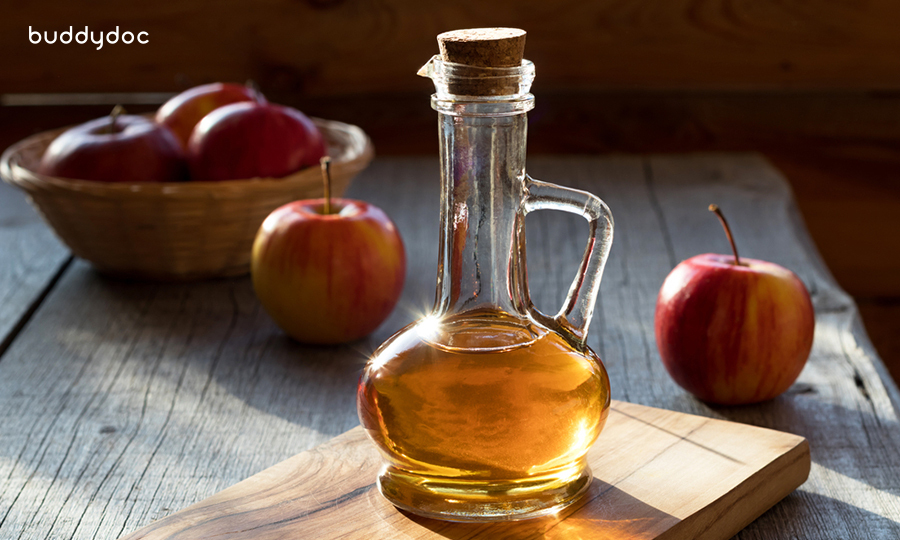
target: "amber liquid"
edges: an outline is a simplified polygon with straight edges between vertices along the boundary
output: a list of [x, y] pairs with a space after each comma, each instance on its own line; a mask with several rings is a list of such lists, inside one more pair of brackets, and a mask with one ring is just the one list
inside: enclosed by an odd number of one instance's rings
[[588, 349], [580, 353], [560, 335], [535, 324], [494, 311], [436, 320], [426, 319], [396, 334], [378, 350], [368, 364], [359, 384], [358, 401], [361, 422], [389, 463], [379, 479], [382, 492], [395, 504], [418, 514], [455, 520], [513, 519], [550, 513], [577, 497], [591, 481], [584, 457], [603, 427], [609, 408], [609, 382], [599, 358]]

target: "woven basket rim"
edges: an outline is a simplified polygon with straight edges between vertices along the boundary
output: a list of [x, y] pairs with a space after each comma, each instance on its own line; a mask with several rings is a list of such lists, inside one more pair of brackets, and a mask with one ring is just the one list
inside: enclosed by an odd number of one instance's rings
[[[217, 181], [153, 182], [130, 183], [124, 182], [107, 182], [61, 178], [44, 175], [21, 165], [22, 152], [33, 147], [42, 145], [46, 147], [57, 136], [72, 126], [61, 128], [42, 132], [28, 137], [10, 146], [0, 157], [0, 176], [7, 182], [29, 192], [39, 189], [49, 189], [85, 193], [101, 196], [121, 197], [136, 193], [151, 196], [176, 197], [206, 197], [217, 194], [240, 193], [248, 189], [272, 188], [281, 189], [294, 185], [306, 184], [311, 171], [318, 175], [318, 168], [309, 167], [280, 178], [259, 178]], [[365, 168], [374, 156], [374, 148], [369, 138], [362, 129], [354, 125], [332, 120], [311, 117], [326, 139], [328, 148], [327, 153], [332, 159], [332, 168], [335, 175], [346, 172], [354, 174]]]

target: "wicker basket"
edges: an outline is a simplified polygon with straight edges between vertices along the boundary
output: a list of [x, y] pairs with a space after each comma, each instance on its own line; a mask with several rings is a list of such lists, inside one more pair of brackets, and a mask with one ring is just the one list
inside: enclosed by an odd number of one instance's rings
[[[8, 148], [0, 160], [0, 174], [7, 182], [24, 190], [45, 220], [75, 255], [89, 261], [102, 273], [129, 278], [160, 280], [185, 280], [246, 274], [249, 270], [252, 244], [259, 226], [272, 210], [293, 200], [322, 197], [322, 179], [319, 167], [312, 167], [280, 179], [261, 179], [208, 182], [122, 184], [54, 178], [36, 173], [42, 154], [52, 140], [65, 129], [34, 135]], [[338, 197], [346, 190], [352, 178], [367, 166], [374, 154], [370, 140], [359, 127], [332, 121], [313, 119], [327, 140], [329, 154], [332, 158], [332, 193]]]

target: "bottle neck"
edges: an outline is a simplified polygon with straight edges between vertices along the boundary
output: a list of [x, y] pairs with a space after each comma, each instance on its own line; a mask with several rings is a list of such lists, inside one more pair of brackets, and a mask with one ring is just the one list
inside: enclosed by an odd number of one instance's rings
[[442, 178], [441, 217], [441, 235], [435, 315], [440, 316], [487, 310], [499, 310], [514, 315], [525, 315], [516, 299], [519, 295], [517, 249], [519, 211], [524, 197], [525, 154], [528, 106], [510, 108], [510, 103], [475, 103], [457, 103], [453, 108], [439, 109], [441, 174]]

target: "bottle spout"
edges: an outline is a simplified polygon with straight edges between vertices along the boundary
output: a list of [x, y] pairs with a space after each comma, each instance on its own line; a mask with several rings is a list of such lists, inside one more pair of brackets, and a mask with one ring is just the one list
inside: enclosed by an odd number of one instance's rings
[[436, 71], [435, 65], [440, 59], [439, 55], [435, 55], [423, 66], [417, 71], [417, 75], [423, 77], [434, 79], [434, 75]]
[[454, 63], [443, 59], [441, 55], [435, 55], [417, 71], [417, 75], [429, 78], [434, 82], [437, 99], [456, 99], [467, 97], [471, 99], [486, 98], [496, 99], [502, 97], [513, 99], [530, 98], [529, 90], [534, 77], [534, 64], [527, 60], [520, 61], [520, 65], [513, 67], [485, 67]]

